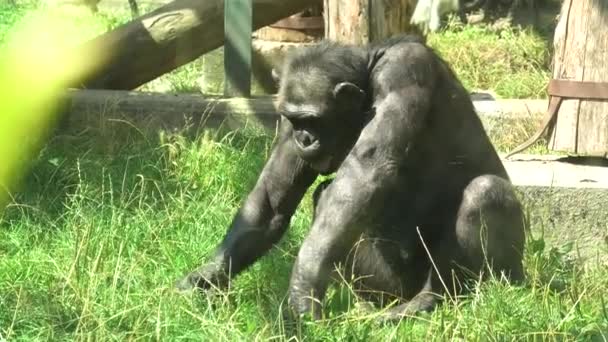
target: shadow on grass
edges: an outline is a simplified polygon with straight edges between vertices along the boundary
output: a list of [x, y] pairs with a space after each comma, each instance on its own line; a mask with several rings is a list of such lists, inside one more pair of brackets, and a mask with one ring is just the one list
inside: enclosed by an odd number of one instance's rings
[[[155, 184], [138, 196], [148, 196], [149, 205], [160, 205], [162, 195], [188, 190], [204, 190], [197, 187], [198, 177], [222, 174], [221, 178], [226, 180], [235, 179], [231, 184], [237, 193], [243, 194], [254, 182], [272, 142], [272, 138], [258, 128], [246, 128], [232, 132], [224, 128], [209, 130], [197, 136], [201, 131], [187, 128], [182, 131], [143, 131], [126, 122], [106, 122], [98, 127], [89, 126], [78, 132], [64, 127], [59, 129], [42, 150], [34, 163], [30, 174], [15, 198], [16, 202], [35, 206], [52, 216], [60, 217], [65, 207], [65, 200], [86, 182], [95, 197], [102, 195], [112, 196], [116, 200], [125, 200], [126, 208], [137, 204], [123, 198], [142, 186], [142, 181]], [[15, 208], [8, 209], [6, 218], [10, 218]], [[216, 156], [224, 152], [232, 156], [222, 158]], [[229, 168], [227, 163], [243, 163]], [[213, 165], [213, 159], [218, 159], [219, 164]], [[233, 161], [228, 159], [235, 156]]]

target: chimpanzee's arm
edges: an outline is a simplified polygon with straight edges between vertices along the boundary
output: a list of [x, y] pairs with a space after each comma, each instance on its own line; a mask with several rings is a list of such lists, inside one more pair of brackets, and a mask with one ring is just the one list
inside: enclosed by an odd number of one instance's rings
[[364, 128], [358, 140], [338, 171], [335, 180], [324, 192], [317, 206], [316, 217], [309, 235], [301, 247], [292, 275], [289, 294], [290, 304], [299, 315], [313, 311], [314, 318], [320, 314], [319, 305], [326, 289], [330, 273], [335, 263], [343, 260], [364, 229], [374, 223], [377, 214], [384, 205], [384, 199], [387, 192], [399, 185], [403, 170], [417, 166], [409, 164], [409, 151], [424, 122], [429, 109], [436, 76], [437, 62], [434, 55], [422, 45], [416, 44], [394, 46], [387, 50], [372, 76], [375, 91], [375, 116]]
[[194, 287], [204, 288], [212, 285], [221, 287], [225, 285], [230, 278], [246, 268], [267, 252], [282, 236], [289, 224], [290, 219], [306, 191], [315, 179], [317, 175], [295, 152], [291, 135], [291, 126], [287, 120], [282, 120], [280, 134], [271, 154], [254, 187], [236, 214], [224, 239], [216, 249], [212, 260], [180, 281], [177, 285], [179, 289], [188, 289]]

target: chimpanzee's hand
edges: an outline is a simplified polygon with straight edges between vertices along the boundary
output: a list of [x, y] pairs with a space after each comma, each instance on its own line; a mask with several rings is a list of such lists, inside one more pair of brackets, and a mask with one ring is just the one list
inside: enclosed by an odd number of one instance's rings
[[180, 280], [176, 282], [175, 286], [178, 291], [185, 292], [195, 290], [222, 289], [227, 288], [229, 281], [229, 277], [226, 273], [221, 265], [215, 262], [210, 262], [190, 273]]

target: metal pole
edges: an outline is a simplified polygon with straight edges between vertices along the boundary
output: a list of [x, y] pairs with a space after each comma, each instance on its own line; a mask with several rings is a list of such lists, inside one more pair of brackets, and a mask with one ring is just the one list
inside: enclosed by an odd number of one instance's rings
[[224, 24], [225, 28], [224, 61], [225, 82], [224, 93], [225, 97], [250, 97], [251, 93], [252, 35], [252, 0], [225, 0]]

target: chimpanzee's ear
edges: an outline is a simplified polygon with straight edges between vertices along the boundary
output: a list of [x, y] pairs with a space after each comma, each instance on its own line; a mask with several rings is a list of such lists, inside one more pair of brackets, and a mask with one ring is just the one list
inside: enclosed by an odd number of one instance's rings
[[280, 83], [281, 76], [279, 71], [276, 69], [274, 68], [273, 67], [271, 72], [273, 80], [278, 84]]
[[348, 82], [341, 82], [336, 85], [333, 91], [333, 95], [335, 99], [341, 102], [346, 100], [346, 103], [357, 104], [361, 105], [365, 98], [365, 92], [355, 84]]

